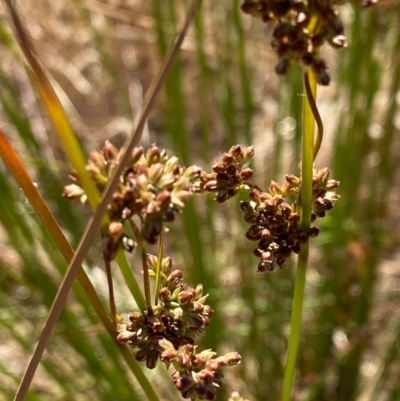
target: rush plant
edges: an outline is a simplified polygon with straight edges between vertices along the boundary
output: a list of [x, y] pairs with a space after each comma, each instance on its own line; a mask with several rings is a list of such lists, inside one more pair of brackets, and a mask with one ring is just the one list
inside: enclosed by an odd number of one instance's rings
[[[30, 38], [13, 1], [4, 0], [14, 35], [1, 25], [1, 40], [22, 66], [39, 95], [67, 156], [70, 181], [59, 193], [60, 201], [75, 201], [92, 209], [93, 215], [74, 250], [70, 244], [7, 136], [0, 134], [0, 154], [51, 240], [55, 243], [67, 266], [59, 261], [59, 272], [64, 279], [53, 288], [52, 298], [47, 301], [48, 315], [36, 347], [26, 369], [15, 395], [15, 401], [42, 399], [28, 389], [76, 279], [81, 286], [75, 289], [75, 297], [89, 310], [86, 325], [97, 324], [109, 337], [98, 339], [115, 365], [114, 378], [122, 371], [119, 383], [109, 385], [117, 400], [146, 398], [152, 401], [182, 397], [193, 401], [223, 399], [244, 400], [236, 391], [227, 397], [223, 386], [234, 387], [234, 374], [228, 368], [241, 364], [236, 371], [244, 383], [248, 373], [242, 370], [260, 371], [270, 358], [266, 343], [252, 363], [240, 349], [238, 340], [246, 331], [236, 327], [228, 335], [221, 317], [235, 302], [218, 302], [216, 282], [202, 250], [208, 246], [213, 254], [219, 254], [213, 218], [225, 215], [214, 204], [236, 203], [237, 213], [230, 216], [238, 219], [235, 235], [246, 241], [237, 240], [246, 251], [246, 271], [242, 276], [255, 272], [261, 278], [294, 272], [294, 287], [291, 296], [291, 319], [287, 346], [273, 363], [279, 371], [273, 384], [268, 384], [269, 394], [257, 387], [265, 378], [255, 373], [256, 384], [234, 390], [249, 391], [255, 399], [314, 400], [323, 393], [316, 379], [309, 394], [301, 398], [300, 390], [305, 388], [303, 376], [293, 392], [296, 369], [303, 372], [299, 355], [310, 248], [314, 237], [323, 237], [325, 228], [338, 217], [332, 210], [339, 199], [339, 181], [330, 177], [330, 170], [316, 159], [324, 142], [324, 125], [317, 106], [317, 87], [332, 84], [327, 62], [321, 57], [321, 47], [327, 43], [335, 49], [347, 47], [347, 41], [339, 7], [350, 7], [350, 1], [320, 0], [247, 0], [234, 2], [234, 23], [255, 17], [254, 30], [261, 30], [260, 21], [273, 30], [271, 44], [278, 59], [274, 68], [278, 76], [299, 75], [303, 88], [302, 97], [292, 100], [301, 104], [301, 118], [294, 122], [300, 127], [301, 155], [293, 151], [291, 166], [299, 165], [298, 171], [289, 171], [268, 181], [255, 172], [258, 145], [238, 144], [233, 122], [234, 98], [231, 94], [228, 74], [223, 108], [231, 143], [217, 160], [211, 162], [216, 152], [210, 147], [211, 136], [206, 125], [200, 127], [204, 153], [202, 162], [189, 163], [188, 141], [184, 135], [172, 137], [173, 152], [157, 143], [146, 143], [142, 135], [151, 111], [165, 83], [166, 107], [177, 107], [165, 116], [168, 124], [182, 134], [181, 115], [185, 107], [179, 99], [171, 100], [181, 88], [178, 53], [193, 20], [197, 39], [199, 62], [199, 80], [206, 80], [210, 71], [204, 60], [201, 21], [197, 17], [202, 1], [194, 0], [186, 10], [186, 15], [169, 51], [165, 45], [162, 18], [168, 12], [174, 22], [177, 3], [169, 2], [168, 10], [156, 0], [152, 4], [154, 30], [164, 62], [151, 84], [131, 134], [123, 146], [117, 147], [109, 137], [98, 150], [91, 149], [87, 157], [48, 75], [33, 47]], [[108, 310], [83, 265], [92, 244], [105, 266], [108, 291]], [[251, 130], [252, 102], [245, 71], [244, 40], [239, 28], [241, 54], [239, 64], [243, 89], [244, 139]], [[237, 285], [251, 294], [247, 300], [251, 306], [251, 335], [255, 338], [262, 333], [257, 331], [257, 288], [249, 288], [244, 278]], [[151, 372], [160, 364], [166, 369], [175, 390], [160, 391]], [[193, 261], [179, 253], [174, 245], [174, 235], [183, 228], [187, 233], [188, 246], [193, 256]], [[207, 94], [200, 87], [199, 100], [203, 123], [207, 120]], [[132, 295], [134, 307], [122, 308], [117, 301], [118, 292]], [[120, 362], [121, 356], [139, 384], [135, 388]], [[205, 214], [210, 241], [205, 240], [199, 222]], [[47, 371], [66, 389], [68, 385], [50, 366]], [[335, 361], [339, 367], [345, 366], [351, 354]], [[375, 1], [364, 0], [353, 6], [371, 7]], [[354, 349], [360, 370], [362, 347]], [[3, 107], [13, 116], [7, 98], [2, 96]], [[217, 256], [211, 261], [221, 263], [218, 272], [224, 271], [223, 262]], [[121, 279], [115, 279], [114, 265], [119, 267]], [[371, 288], [373, 279], [366, 277], [366, 288]], [[219, 335], [228, 337], [219, 343], [214, 338]], [[7, 212], [1, 212], [3, 225], [7, 220]], [[347, 390], [352, 397], [356, 391], [354, 386]], [[115, 88], [122, 88], [114, 75]], [[90, 345], [82, 341], [81, 350]], [[259, 141], [262, 154], [263, 141]]]

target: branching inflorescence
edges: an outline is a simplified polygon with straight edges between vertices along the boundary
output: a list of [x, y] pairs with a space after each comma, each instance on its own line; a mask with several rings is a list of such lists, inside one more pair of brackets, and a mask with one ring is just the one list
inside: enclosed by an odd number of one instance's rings
[[[299, 195], [302, 179], [288, 174], [282, 187], [272, 181], [266, 192], [252, 182], [253, 170], [247, 166], [254, 153], [254, 148], [235, 145], [212, 166], [212, 173], [207, 173], [197, 166], [185, 167], [180, 165], [178, 158], [168, 156], [166, 151], [154, 145], [146, 151], [140, 146], [133, 150], [130, 164], [121, 176], [119, 186], [108, 208], [110, 223], [105, 233], [106, 238], [104, 256], [108, 260], [112, 260], [120, 247], [128, 251], [133, 251], [135, 242], [124, 233], [123, 225], [125, 221], [138, 217], [142, 228], [135, 230], [136, 240], [152, 244], [156, 242], [166, 223], [173, 221], [188, 199], [196, 193], [210, 192], [215, 194], [216, 202], [222, 203], [235, 196], [239, 191], [247, 194], [249, 199], [240, 203], [245, 221], [251, 225], [246, 232], [247, 239], [258, 242], [254, 254], [259, 258], [258, 271], [272, 270], [285, 267], [292, 252], [298, 253], [301, 245], [319, 233], [315, 226], [306, 233], [298, 223], [300, 219], [296, 202], [289, 204], [286, 198], [292, 195]], [[184, 282], [182, 270], [172, 268], [172, 258], [163, 258], [160, 262], [157, 257], [148, 254], [144, 267], [152, 277], [160, 276], [157, 301], [142, 312], [135, 311], [120, 317], [117, 327], [119, 341], [135, 348], [135, 356], [138, 361], [145, 361], [148, 368], [153, 369], [160, 359], [168, 368], [172, 363], [176, 370], [172, 376], [173, 382], [184, 398], [213, 400], [223, 378], [222, 368], [238, 364], [241, 357], [235, 351], [219, 357], [212, 349], [197, 353], [196, 341], [210, 323], [212, 308], [205, 304], [207, 298], [200, 283], [194, 289]], [[106, 142], [101, 152], [92, 152], [87, 167], [99, 190], [103, 190], [117, 165], [122, 152], [109, 142]], [[339, 183], [329, 179], [328, 169], [314, 171], [312, 220], [325, 215], [333, 206], [338, 197], [335, 191]], [[78, 182], [65, 188], [64, 195], [69, 198], [78, 198], [84, 203], [87, 197]]]
[[[173, 382], [184, 398], [207, 400], [215, 400], [217, 390], [222, 384], [223, 368], [240, 363], [241, 357], [236, 351], [222, 356], [211, 350], [198, 352], [196, 342], [209, 324], [213, 310], [206, 302], [208, 296], [203, 294], [203, 286], [190, 287], [183, 279], [182, 270], [172, 268], [172, 258], [162, 258], [164, 225], [172, 222], [190, 197], [197, 193], [214, 193], [216, 202], [223, 203], [241, 192], [249, 198], [239, 203], [245, 222], [249, 224], [245, 234], [246, 239], [258, 243], [253, 252], [258, 259], [258, 272], [285, 268], [292, 254], [300, 254], [299, 260], [307, 260], [309, 239], [318, 235], [320, 230], [313, 223], [332, 209], [339, 197], [336, 193], [339, 182], [330, 178], [328, 169], [313, 169], [312, 161], [317, 154], [323, 137], [323, 128], [310, 82], [310, 76], [314, 76], [314, 84], [328, 85], [330, 81], [326, 63], [319, 55], [319, 49], [326, 42], [337, 48], [345, 47], [344, 26], [335, 7], [349, 1], [327, 0], [244, 0], [241, 7], [243, 12], [259, 18], [266, 23], [273, 21], [277, 23], [272, 35], [272, 46], [279, 58], [275, 69], [280, 76], [288, 71], [292, 59], [298, 62], [304, 67], [305, 91], [310, 111], [306, 116], [309, 121], [311, 112], [317, 123], [318, 129], [317, 140], [313, 142], [314, 129], [311, 123], [302, 128], [312, 140], [302, 142], [311, 146], [303, 147], [303, 178], [288, 173], [282, 186], [273, 180], [265, 191], [252, 181], [254, 172], [248, 165], [254, 153], [254, 147], [232, 146], [212, 167], [212, 172], [208, 173], [197, 166], [183, 167], [176, 156], [169, 157], [166, 151], [153, 145], [146, 151], [141, 147], [134, 148], [130, 162], [119, 179], [119, 185], [108, 207], [109, 224], [102, 234], [105, 238], [104, 257], [109, 263], [120, 248], [132, 252], [136, 243], [124, 232], [124, 223], [128, 220], [138, 242], [141, 246], [147, 308], [116, 317], [117, 340], [135, 348], [135, 358], [152, 370], [160, 360], [167, 368], [174, 365]], [[107, 141], [101, 152], [92, 152], [87, 167], [100, 192], [104, 190], [119, 163], [123, 152]], [[86, 195], [77, 182], [65, 188], [64, 196], [86, 202]], [[294, 364], [286, 364], [283, 399], [290, 397]], [[288, 361], [296, 359], [299, 329], [290, 338]], [[299, 305], [293, 313], [292, 324], [300, 326], [304, 285], [298, 292], [301, 296]], [[156, 244], [160, 237], [160, 251], [158, 257], [145, 253], [145, 244]], [[156, 277], [155, 302], [151, 304], [149, 276]], [[306, 270], [298, 266], [300, 287]], [[362, 0], [362, 6], [370, 6], [376, 0]], [[314, 156], [304, 163], [304, 154]]]
[[[246, 238], [258, 243], [253, 252], [258, 259], [258, 272], [285, 268], [292, 254], [300, 254], [296, 280], [292, 325], [293, 330], [289, 341], [288, 362], [283, 385], [283, 401], [290, 398], [299, 339], [305, 278], [308, 256], [308, 240], [320, 234], [317, 227], [310, 225], [330, 211], [339, 197], [336, 193], [339, 182], [330, 178], [328, 169], [312, 169], [312, 162], [319, 150], [323, 128], [310, 83], [310, 74], [321, 85], [328, 85], [330, 81], [326, 62], [320, 57], [319, 50], [325, 42], [336, 48], [347, 46], [343, 25], [337, 10], [338, 6], [351, 0], [243, 0], [242, 11], [267, 23], [275, 21], [271, 45], [278, 55], [278, 62], [275, 69], [279, 75], [286, 74], [293, 59], [303, 65], [305, 78], [305, 94], [310, 111], [304, 111], [305, 120], [310, 122], [312, 116], [316, 120], [319, 132], [317, 141], [304, 141], [305, 134], [313, 140], [315, 124], [303, 124], [303, 144], [312, 146], [303, 146], [303, 178], [288, 173], [282, 186], [272, 180], [266, 192], [252, 182], [253, 170], [247, 166], [254, 153], [254, 148], [235, 145], [212, 166], [212, 173], [207, 173], [197, 166], [184, 167], [180, 164], [178, 158], [153, 145], [146, 151], [141, 147], [135, 147], [130, 155], [130, 162], [119, 178], [119, 184], [108, 207], [108, 227], [103, 227], [104, 247], [103, 255], [108, 267], [120, 249], [133, 252], [137, 241], [141, 247], [145, 286], [146, 306], [139, 306], [140, 310], [112, 318], [116, 324], [117, 340], [134, 348], [136, 358], [152, 370], [160, 360], [167, 368], [174, 365], [173, 382], [184, 398], [207, 400], [215, 400], [217, 390], [222, 384], [223, 368], [240, 364], [241, 357], [236, 351], [220, 356], [210, 349], [198, 352], [196, 342], [209, 324], [213, 309], [209, 306], [201, 284], [191, 288], [184, 280], [182, 270], [172, 268], [172, 258], [162, 258], [165, 225], [174, 221], [187, 202], [195, 193], [213, 192], [217, 203], [223, 203], [241, 192], [248, 195], [248, 200], [239, 202], [245, 222], [250, 225], [245, 234]], [[86, 168], [100, 193], [104, 191], [119, 166], [123, 169], [124, 163], [120, 163], [123, 152], [107, 141], [101, 152], [92, 152]], [[51, 93], [48, 102], [53, 106], [58, 102], [31, 52], [25, 43], [24, 52], [33, 70], [44, 98]], [[65, 187], [64, 196], [86, 203], [87, 197], [75, 173], [73, 177], [75, 183]], [[145, 253], [146, 244], [156, 244], [160, 238], [159, 257]], [[15, 12], [8, 1], [22, 43], [27, 42]], [[154, 304], [150, 298], [149, 276], [156, 277]], [[156, 94], [155, 89], [141, 117], [143, 123]], [[130, 222], [135, 240], [124, 231], [125, 222]], [[181, 43], [191, 18], [189, 13], [186, 25], [176, 43]], [[62, 124], [56, 125], [61, 133], [69, 123], [61, 118]], [[378, 0], [360, 0], [366, 8]], [[160, 77], [166, 72], [174, 55], [173, 51]], [[68, 280], [64, 280], [61, 290], [68, 291]], [[241, 397], [235, 392], [230, 400], [241, 401]], [[68, 278], [75, 276], [71, 265]], [[71, 155], [73, 147], [66, 146]], [[300, 195], [306, 191], [305, 201]], [[134, 134], [129, 146], [133, 145]]]
[[[342, 48], [347, 45], [343, 26], [336, 6], [351, 2], [347, 0], [244, 0], [241, 6], [243, 12], [260, 19], [265, 23], [275, 22], [271, 44], [279, 59], [274, 70], [279, 75], [287, 74], [292, 60], [297, 62], [303, 67], [305, 100], [303, 106], [301, 178], [286, 174], [286, 182], [281, 186], [274, 182], [270, 184], [268, 192], [261, 191], [258, 187], [248, 184], [250, 202], [241, 202], [241, 207], [246, 221], [251, 225], [246, 234], [247, 238], [259, 242], [254, 254], [261, 259], [258, 266], [259, 271], [285, 267], [292, 252], [299, 254], [297, 267], [287, 359], [282, 390], [282, 401], [289, 401], [291, 397], [296, 362], [299, 346], [301, 321], [309, 251], [308, 242], [309, 238], [318, 235], [319, 231], [313, 224], [317, 218], [324, 217], [327, 211], [331, 210], [339, 197], [335, 191], [339, 184], [336, 180], [329, 180], [329, 173], [327, 169], [317, 170], [313, 169], [313, 163], [319, 151], [323, 137], [323, 124], [316, 105], [317, 84], [328, 86], [330, 81], [327, 64], [320, 56], [320, 48], [326, 42], [335, 48]], [[361, 5], [367, 7], [377, 2], [377, 0], [360, 0]], [[298, 200], [291, 204], [285, 199], [291, 194], [296, 194]], [[317, 138], [314, 137], [315, 123], [318, 129]], [[246, 183], [242, 183], [241, 187], [246, 189]]]
[[[346, 47], [346, 41], [343, 24], [335, 7], [340, 4], [349, 3], [350, 0], [245, 0], [241, 7], [243, 12], [259, 18], [265, 23], [276, 22], [276, 26], [272, 35], [272, 46], [278, 55], [279, 60], [275, 70], [281, 76], [289, 70], [291, 60], [295, 60], [306, 67], [311, 67], [315, 73], [319, 84], [328, 85], [330, 81], [330, 77], [327, 71], [327, 64], [319, 55], [319, 48], [326, 42], [336, 48]], [[377, 0], [362, 0], [361, 4], [366, 7], [375, 4]]]
[[[197, 166], [183, 167], [175, 156], [169, 157], [166, 151], [154, 145], [145, 152], [141, 146], [133, 149], [130, 162], [120, 178], [119, 185], [108, 208], [110, 222], [105, 232], [104, 258], [110, 262], [121, 247], [127, 251], [133, 252], [136, 243], [124, 232], [123, 223], [129, 221], [138, 242], [155, 244], [163, 231], [166, 223], [172, 222], [193, 193], [214, 192], [217, 203], [223, 203], [240, 192], [247, 194], [248, 200], [239, 203], [245, 221], [250, 225], [245, 234], [246, 238], [258, 243], [253, 252], [258, 259], [258, 271], [263, 272], [286, 267], [292, 253], [298, 254], [309, 239], [319, 234], [318, 227], [301, 224], [303, 210], [298, 204], [302, 188], [302, 178], [288, 173], [282, 186], [272, 180], [266, 192], [252, 182], [253, 170], [247, 166], [254, 153], [254, 147], [233, 146], [212, 167], [212, 173], [207, 173]], [[168, 368], [172, 363], [176, 370], [172, 375], [173, 382], [184, 398], [214, 400], [223, 378], [222, 368], [238, 364], [241, 358], [235, 351], [219, 357], [213, 350], [197, 351], [196, 341], [210, 323], [211, 307], [205, 304], [207, 298], [200, 283], [194, 289], [184, 282], [182, 270], [172, 269], [172, 259], [148, 255], [143, 261], [147, 307], [144, 311], [134, 311], [117, 319], [118, 341], [134, 347], [137, 361], [145, 361], [148, 368], [152, 370], [160, 359]], [[277, 21], [273, 34], [272, 45], [280, 57], [275, 71], [280, 75], [287, 72], [292, 59], [313, 70], [318, 83], [328, 86], [330, 79], [325, 61], [319, 57], [319, 48], [326, 41], [338, 48], [346, 45], [343, 26], [334, 7], [339, 2], [332, 0], [245, 0], [241, 7], [244, 12], [260, 18], [265, 22]], [[339, 182], [329, 178], [329, 170], [312, 170], [312, 189], [310, 219], [313, 223], [331, 210], [339, 197], [336, 193]], [[92, 152], [87, 167], [100, 192], [104, 190], [119, 163], [122, 152], [108, 141], [100, 152]], [[319, 134], [314, 153], [315, 157], [322, 139], [322, 126], [310, 87], [307, 74], [305, 74], [307, 95], [318, 123]], [[86, 195], [78, 182], [65, 188], [64, 195], [69, 198], [80, 198], [81, 202], [86, 202]], [[149, 286], [145, 279], [152, 275], [156, 277], [156, 302], [150, 305]], [[135, 225], [134, 218], [140, 222], [140, 229]]]
[[[291, 195], [298, 195], [301, 187], [301, 179], [293, 175], [286, 175], [286, 182], [281, 186], [272, 180], [266, 193], [249, 180], [253, 177], [253, 171], [244, 164], [253, 156], [253, 147], [242, 148], [237, 145], [232, 147], [228, 153], [224, 153], [220, 161], [212, 165], [213, 173], [209, 174], [202, 172], [200, 176], [201, 184], [200, 189], [204, 191], [215, 192], [217, 202], [221, 203], [232, 197], [240, 190], [248, 193], [249, 201], [242, 201], [239, 206], [244, 214], [244, 220], [252, 226], [246, 231], [246, 237], [250, 240], [259, 242], [254, 254], [261, 259], [258, 265], [258, 271], [272, 270], [285, 267], [292, 253], [299, 253], [301, 244], [307, 243], [310, 237], [318, 236], [319, 230], [315, 227], [311, 227], [307, 233], [299, 224], [300, 219], [296, 202], [289, 204], [284, 200]], [[339, 197], [335, 191], [340, 182], [333, 180], [329, 180], [329, 169], [313, 170], [313, 210], [311, 218], [313, 222], [318, 217], [324, 217], [326, 212], [332, 209], [335, 202]]]
[[[218, 357], [216, 352], [207, 350], [197, 353], [196, 340], [210, 322], [210, 316], [213, 312], [210, 306], [205, 304], [208, 295], [203, 295], [203, 286], [198, 284], [196, 288], [189, 287], [183, 280], [182, 271], [177, 269], [172, 270], [172, 261], [169, 257], [161, 261], [161, 287], [159, 291], [160, 303], [148, 308], [144, 313], [132, 312], [125, 317], [125, 321], [117, 326], [118, 335], [117, 339], [138, 349], [135, 356], [138, 361], [146, 361], [146, 366], [151, 369], [155, 367], [158, 360], [164, 362], [168, 368], [172, 362], [177, 370], [172, 376], [173, 382], [184, 398], [214, 400], [216, 389], [222, 385], [222, 367], [237, 365], [240, 361], [240, 354], [233, 352]], [[148, 259], [148, 265], [154, 275], [156, 274], [157, 258], [149, 254]]]
[[[135, 311], [121, 317], [117, 326], [118, 335], [117, 339], [122, 343], [126, 343], [136, 349], [135, 356], [138, 361], [145, 361], [148, 368], [152, 370], [160, 359], [168, 368], [173, 363], [176, 370], [172, 376], [173, 382], [184, 398], [212, 400], [216, 398], [216, 390], [221, 386], [223, 377], [222, 368], [238, 364], [241, 358], [238, 353], [232, 352], [222, 356], [211, 350], [197, 352], [196, 341], [210, 323], [210, 316], [213, 312], [212, 308], [204, 303], [208, 296], [203, 294], [203, 288], [201, 284], [192, 289], [184, 280], [182, 271], [177, 269], [172, 270], [172, 258], [165, 258], [159, 261], [157, 257], [148, 254], [144, 269], [153, 277], [159, 275], [159, 287], [157, 301], [142, 312]], [[125, 221], [138, 217], [141, 227], [135, 230], [136, 240], [141, 243], [155, 244], [164, 229], [164, 224], [173, 221], [190, 197], [199, 190], [202, 171], [198, 166], [185, 167], [180, 165], [177, 156], [169, 157], [166, 152], [154, 145], [145, 152], [141, 146], [133, 149], [131, 162], [120, 178], [119, 186], [108, 208], [110, 223], [103, 234], [106, 238], [104, 249], [105, 260], [113, 260], [119, 248], [132, 252], [135, 245], [133, 240], [124, 232], [123, 225]], [[92, 152], [87, 166], [88, 170], [100, 191], [104, 190], [118, 163], [122, 152], [109, 142], [106, 142], [101, 152]], [[71, 176], [77, 183], [65, 187], [64, 196], [86, 202], [86, 196], [75, 176]], [[161, 268], [157, 274], [157, 267]]]

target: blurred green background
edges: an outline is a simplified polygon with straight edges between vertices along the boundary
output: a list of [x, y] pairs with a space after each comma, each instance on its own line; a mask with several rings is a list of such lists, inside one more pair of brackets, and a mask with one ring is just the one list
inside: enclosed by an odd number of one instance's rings
[[[349, 44], [340, 52], [324, 46], [322, 56], [328, 61], [333, 80], [329, 87], [318, 89], [318, 105], [325, 128], [325, 138], [315, 167], [330, 167], [334, 178], [340, 181], [340, 198], [333, 212], [320, 223], [321, 235], [313, 241], [307, 281], [303, 333], [294, 399], [304, 401], [400, 401], [400, 273], [399, 142], [400, 118], [400, 5], [395, 1], [382, 1], [370, 11], [347, 5], [340, 8]], [[169, 76], [162, 97], [148, 122], [142, 141], [145, 146], [157, 141], [187, 164], [198, 164], [206, 170], [233, 144], [255, 145], [254, 167], [258, 184], [265, 189], [271, 179], [283, 183], [285, 173], [299, 174], [302, 91], [301, 69], [293, 64], [289, 76], [280, 79], [274, 74], [275, 56], [269, 47], [271, 27], [240, 13], [240, 0], [205, 1], [183, 45], [180, 57]], [[182, 0], [27, 0], [18, 2], [21, 18], [31, 35], [37, 51], [86, 151], [100, 148], [106, 138], [120, 146], [130, 132], [150, 82], [160, 66], [189, 4]], [[226, 371], [226, 385], [218, 399], [226, 400], [235, 389], [250, 400], [279, 400], [290, 319], [295, 262], [285, 270], [266, 274], [256, 273], [258, 260], [252, 254], [253, 244], [244, 238], [245, 227], [236, 199], [219, 206], [210, 198], [201, 197], [190, 203], [167, 237], [167, 251], [192, 285], [202, 282], [215, 313], [201, 345], [223, 353], [236, 349], [243, 357], [241, 366]], [[2, 162], [0, 165], [0, 399], [11, 401], [67, 266]], [[32, 384], [27, 400], [121, 401], [145, 399], [85, 298], [77, 291], [71, 295]], [[60, 197], [71, 170], [46, 114], [20, 62], [16, 58], [6, 37], [12, 33], [6, 9], [0, 4], [0, 126], [16, 148], [70, 240], [76, 247], [90, 213], [88, 209]], [[107, 303], [107, 285], [98, 242], [87, 259], [86, 269], [103, 299]], [[146, 373], [163, 400], [180, 399], [163, 367]], [[135, 305], [115, 268], [118, 313], [129, 312]], [[140, 265], [133, 256], [133, 267], [140, 278]]]

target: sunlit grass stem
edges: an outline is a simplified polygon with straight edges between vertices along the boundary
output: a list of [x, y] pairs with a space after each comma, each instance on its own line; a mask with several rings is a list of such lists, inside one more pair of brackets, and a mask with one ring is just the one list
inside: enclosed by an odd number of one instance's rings
[[[301, 216], [301, 226], [307, 232], [310, 226], [311, 220], [312, 194], [312, 174], [314, 154], [314, 142], [315, 120], [305, 86], [309, 83], [314, 99], [316, 94], [316, 81], [313, 73], [310, 70], [304, 74], [304, 89], [303, 116], [302, 139], [302, 185], [298, 208]], [[282, 401], [290, 401], [291, 397], [299, 345], [304, 297], [304, 292], [306, 280], [306, 272], [308, 263], [309, 243], [302, 245], [298, 258], [296, 273], [291, 322], [291, 329], [282, 392]]]

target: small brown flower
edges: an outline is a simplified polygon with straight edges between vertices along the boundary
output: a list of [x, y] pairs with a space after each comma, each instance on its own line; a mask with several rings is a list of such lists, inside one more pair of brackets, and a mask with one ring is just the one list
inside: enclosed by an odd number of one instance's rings
[[215, 192], [217, 202], [222, 203], [236, 195], [239, 190], [249, 190], [247, 185], [253, 174], [253, 170], [245, 166], [254, 155], [254, 146], [243, 148], [238, 145], [234, 145], [228, 152], [223, 154], [220, 161], [216, 162], [212, 167], [213, 173], [209, 174], [202, 172], [200, 176], [200, 185], [198, 189], [199, 192]]

